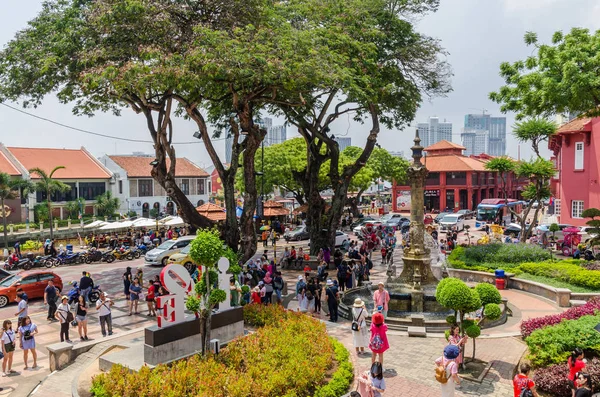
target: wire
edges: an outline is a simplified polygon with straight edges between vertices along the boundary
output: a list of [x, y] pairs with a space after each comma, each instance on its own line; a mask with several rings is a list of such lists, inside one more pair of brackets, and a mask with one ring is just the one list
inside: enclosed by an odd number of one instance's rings
[[[88, 134], [101, 137], [117, 140], [125, 141], [130, 142], [141, 143], [154, 144], [154, 142], [152, 141], [137, 139], [125, 138], [103, 134], [71, 126], [42, 117], [23, 110], [9, 105], [4, 103], [0, 102], [0, 104], [8, 108], [34, 118], [44, 121], [69, 129]], [[178, 145], [197, 144], [201, 141], [199, 140], [195, 141], [183, 142], [175, 142], [171, 144]], [[217, 139], [211, 139], [212, 142], [217, 141], [225, 140], [227, 138], [221, 138]]]

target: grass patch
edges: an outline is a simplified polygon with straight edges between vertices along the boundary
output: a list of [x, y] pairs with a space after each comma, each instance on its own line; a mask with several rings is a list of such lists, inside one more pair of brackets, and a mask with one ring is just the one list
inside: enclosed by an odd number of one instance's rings
[[594, 293], [599, 291], [593, 289], [575, 285], [559, 280], [550, 277], [534, 275], [529, 273], [521, 273], [516, 278], [540, 283], [548, 285], [557, 288], [565, 288], [569, 289], [573, 292], [580, 293]]

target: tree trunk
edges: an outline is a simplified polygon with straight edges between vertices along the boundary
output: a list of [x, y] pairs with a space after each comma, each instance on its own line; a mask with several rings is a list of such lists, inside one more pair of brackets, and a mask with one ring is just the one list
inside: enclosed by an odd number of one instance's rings
[[[294, 176], [302, 178], [298, 181], [303, 184], [308, 206], [306, 222], [310, 237], [310, 255], [316, 255], [320, 249], [329, 246], [329, 238], [325, 229], [327, 226], [327, 220], [328, 216], [325, 210], [326, 205], [325, 200], [321, 197], [318, 186], [320, 169], [324, 161], [323, 156], [308, 162], [305, 172]], [[312, 149], [308, 148], [309, 152]]]
[[476, 346], [476, 338], [472, 338], [473, 346], [473, 351], [472, 358], [473, 362], [475, 360]]
[[348, 204], [350, 208], [353, 218], [359, 218], [360, 216], [360, 211], [358, 205], [359, 200], [358, 195], [355, 197], [348, 198]]
[[211, 289], [210, 280], [210, 270], [208, 266], [203, 266], [205, 271], [204, 275], [206, 279], [207, 291], [204, 302], [205, 306], [204, 313], [205, 313], [201, 318], [201, 331], [203, 331], [202, 338], [202, 355], [206, 356], [210, 345], [211, 333], [211, 328], [212, 306], [209, 302], [210, 293]]
[[240, 219], [241, 237], [241, 248], [242, 260], [244, 263], [253, 257], [257, 250], [257, 235], [254, 218], [257, 206], [258, 194], [256, 183], [255, 162], [255, 155], [262, 141], [261, 137], [262, 133], [259, 128], [253, 128], [253, 132], [246, 137], [246, 148], [243, 158], [243, 176], [245, 189], [244, 196], [244, 208]]
[[3, 232], [4, 238], [5, 248], [8, 249], [7, 228], [7, 218], [5, 212], [4, 202], [4, 198], [1, 198], [0, 203], [1, 201], [1, 206], [3, 221]]
[[226, 173], [226, 179], [222, 179], [223, 183], [223, 190], [226, 213], [226, 217], [224, 231], [224, 239], [227, 245], [237, 252], [240, 241], [240, 236], [237, 217], [236, 214], [237, 207], [236, 202], [235, 189], [233, 183], [229, 181], [231, 172]]
[[48, 198], [47, 199], [47, 204], [49, 212], [49, 216], [50, 232], [50, 238], [52, 241], [53, 237], [53, 220], [51, 203], [50, 198], [50, 193], [51, 192], [47, 191]]

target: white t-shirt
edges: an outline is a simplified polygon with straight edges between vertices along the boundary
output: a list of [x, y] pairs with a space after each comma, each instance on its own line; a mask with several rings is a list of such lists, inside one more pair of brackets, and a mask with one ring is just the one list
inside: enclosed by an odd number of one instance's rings
[[98, 300], [96, 303], [96, 308], [97, 308], [99, 312], [99, 316], [105, 316], [110, 314], [111, 313], [110, 304], [110, 299], [106, 298], [104, 302], [102, 300]]
[[0, 340], [1, 340], [3, 344], [7, 344], [13, 342], [15, 342], [15, 334], [13, 330], [11, 329], [8, 330], [3, 332], [2, 336]]
[[18, 311], [22, 311], [20, 310], [25, 309], [24, 311], [20, 313], [18, 317], [23, 318], [21, 317], [26, 317], [28, 314], [28, 308], [27, 301], [23, 299], [18, 303]]
[[60, 323], [64, 323], [67, 321], [68, 313], [69, 311], [70, 313], [70, 306], [66, 303], [61, 303], [57, 308], [57, 316], [60, 322]]

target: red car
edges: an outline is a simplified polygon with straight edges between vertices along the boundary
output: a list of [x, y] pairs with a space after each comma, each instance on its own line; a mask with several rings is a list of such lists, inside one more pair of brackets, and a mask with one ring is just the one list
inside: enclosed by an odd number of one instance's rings
[[59, 290], [63, 290], [63, 284], [61, 278], [51, 271], [29, 270], [31, 271], [23, 271], [8, 277], [0, 282], [0, 307], [4, 307], [11, 302], [15, 302], [17, 291], [20, 288], [27, 294], [29, 299], [36, 298], [43, 298], [45, 289], [50, 279]]

